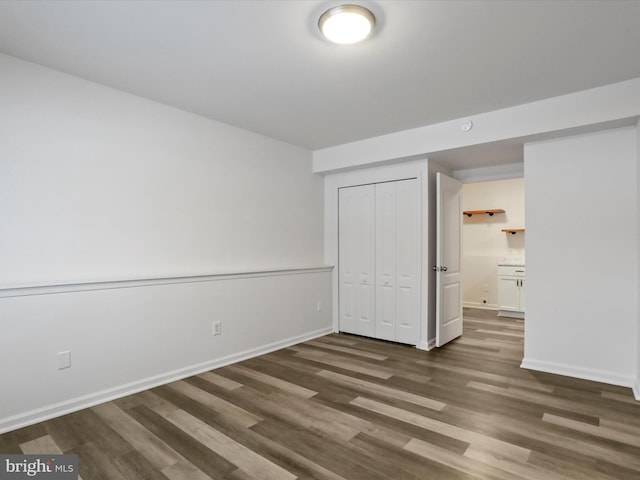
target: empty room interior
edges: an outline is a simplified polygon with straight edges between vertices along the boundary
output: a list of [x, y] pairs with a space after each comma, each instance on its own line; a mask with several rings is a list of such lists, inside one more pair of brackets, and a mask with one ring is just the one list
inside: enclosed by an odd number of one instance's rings
[[639, 307], [640, 1], [386, 1], [266, 0], [156, 1], [4, 0], [0, 8], [0, 478], [25, 478], [30, 464], [82, 479], [447, 479], [618, 480], [640, 478], [640, 312]]

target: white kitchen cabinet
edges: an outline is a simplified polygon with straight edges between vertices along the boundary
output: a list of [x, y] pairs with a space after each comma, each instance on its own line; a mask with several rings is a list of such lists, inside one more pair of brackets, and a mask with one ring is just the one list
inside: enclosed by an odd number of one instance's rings
[[525, 266], [503, 265], [498, 265], [498, 294], [499, 316], [506, 316], [518, 318], [524, 318], [525, 306]]
[[421, 236], [419, 184], [416, 179], [405, 180], [342, 188], [339, 191], [339, 315], [340, 331], [377, 338], [416, 345], [419, 338], [420, 292], [420, 244]]

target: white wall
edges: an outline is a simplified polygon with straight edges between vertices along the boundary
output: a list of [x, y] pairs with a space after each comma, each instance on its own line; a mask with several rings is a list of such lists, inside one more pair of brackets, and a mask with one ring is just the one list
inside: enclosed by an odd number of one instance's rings
[[[635, 399], [640, 401], [640, 303], [638, 307], [639, 311], [639, 315], [637, 325], [637, 341], [636, 356], [637, 360], [636, 377], [634, 388]], [[637, 203], [637, 210], [640, 214], [640, 119], [637, 124], [637, 175], [637, 184], [639, 191], [637, 194], [638, 205]], [[638, 278], [640, 278], [640, 253], [638, 256], [639, 263], [638, 264]], [[637, 235], [640, 239], [640, 220], [638, 223], [638, 230]], [[639, 289], [637, 297], [640, 302], [640, 280], [638, 283]], [[640, 248], [640, 241], [639, 243], [639, 250]]]
[[[330, 269], [241, 275], [233, 278], [217, 278], [191, 283], [169, 283], [128, 288], [116, 288], [0, 298], [0, 318], [3, 324], [0, 339], [0, 356], [3, 366], [0, 372], [0, 432], [18, 427], [244, 359], [325, 334], [332, 330], [329, 307], [317, 312], [317, 301], [329, 306], [331, 302]], [[56, 352], [71, 350], [71, 368], [58, 371]], [[222, 334], [215, 337], [211, 335], [213, 321], [222, 321]]]
[[463, 188], [463, 210], [504, 209], [505, 214], [463, 216], [462, 272], [463, 276], [463, 297], [464, 305], [469, 307], [498, 309], [497, 291], [497, 263], [506, 259], [512, 260], [525, 258], [525, 233], [510, 234], [500, 231], [505, 228], [525, 228], [524, 178], [514, 179], [465, 184]]
[[3, 230], [0, 239], [0, 284], [46, 283], [129, 276], [209, 273], [215, 271], [291, 265], [312, 265], [322, 263], [322, 178], [310, 174], [312, 152], [9, 57], [0, 54], [0, 216]]
[[638, 341], [638, 218], [637, 131], [635, 126], [525, 145], [525, 186], [527, 233], [527, 310], [525, 328], [525, 355], [523, 367], [631, 386], [636, 376]]
[[548, 134], [552, 132], [564, 131], [637, 117], [640, 113], [640, 77], [631, 80], [530, 103], [471, 116], [474, 125], [472, 130], [465, 132], [460, 129], [460, 119], [440, 123], [380, 136], [314, 151], [313, 156], [313, 171], [324, 173], [412, 158], [449, 149], [509, 139]]
[[[287, 270], [291, 267], [317, 267], [323, 264], [323, 179], [312, 174], [309, 151], [0, 54], [0, 293], [25, 296], [0, 296], [0, 385], [0, 431], [221, 363], [332, 330], [329, 308], [317, 313], [317, 302], [331, 304], [329, 270]], [[165, 285], [112, 283], [119, 279], [163, 278], [276, 269], [276, 273], [212, 278], [197, 283], [166, 281]], [[72, 368], [56, 370], [56, 352], [71, 349]], [[211, 321], [224, 320], [222, 337], [211, 337]], [[46, 285], [80, 284], [68, 291], [47, 290]], [[84, 282], [105, 281], [89, 292]], [[45, 286], [44, 292], [23, 287], [32, 285]]]

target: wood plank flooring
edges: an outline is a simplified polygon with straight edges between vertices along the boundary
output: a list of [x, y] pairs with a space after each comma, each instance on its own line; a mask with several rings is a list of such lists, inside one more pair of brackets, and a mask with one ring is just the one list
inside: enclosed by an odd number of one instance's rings
[[0, 453], [78, 453], [80, 474], [82, 479], [218, 479], [223, 480], [268, 479], [385, 480], [389, 479], [616, 480], [640, 478], [640, 402], [635, 402], [630, 389], [519, 369], [523, 348], [523, 320], [499, 318], [492, 312], [465, 310], [465, 336], [436, 351], [426, 352], [406, 346], [348, 335], [332, 335], [2, 435], [0, 435]]

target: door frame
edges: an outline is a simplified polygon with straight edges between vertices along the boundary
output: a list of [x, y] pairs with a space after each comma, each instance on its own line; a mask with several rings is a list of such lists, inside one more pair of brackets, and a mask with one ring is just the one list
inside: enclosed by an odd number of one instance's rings
[[429, 166], [426, 158], [414, 161], [335, 173], [327, 174], [324, 181], [324, 253], [325, 263], [334, 266], [332, 273], [332, 308], [333, 328], [335, 332], [339, 331], [338, 229], [338, 189], [346, 187], [414, 178], [418, 181], [420, 192], [419, 198], [421, 203], [421, 264], [420, 273], [421, 277], [419, 337], [417, 348], [427, 350], [433, 347], [435, 339], [435, 329], [430, 326], [435, 320], [435, 309], [431, 312], [431, 300], [429, 292], [435, 287], [435, 278], [429, 274], [429, 263], [433, 261], [430, 251], [435, 249], [435, 244], [431, 245], [429, 215], [431, 206], [428, 200], [429, 190]]

